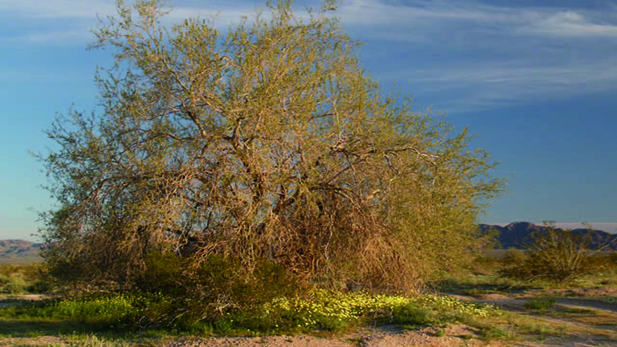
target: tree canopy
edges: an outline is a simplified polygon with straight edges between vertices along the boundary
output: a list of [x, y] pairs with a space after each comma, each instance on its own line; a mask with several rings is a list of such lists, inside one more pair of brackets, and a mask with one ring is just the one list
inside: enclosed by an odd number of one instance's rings
[[50, 190], [61, 206], [46, 215], [47, 262], [75, 280], [93, 283], [131, 285], [134, 276], [145, 271], [146, 259], [152, 253], [173, 254], [201, 263], [213, 255], [238, 259], [247, 277], [264, 258], [285, 268], [291, 274], [307, 282], [327, 284], [357, 283], [367, 288], [410, 289], [435, 272], [455, 266], [471, 244], [476, 218], [487, 200], [500, 192], [503, 182], [488, 175], [494, 165], [484, 150], [471, 148], [468, 132], [455, 133], [443, 117], [413, 110], [410, 100], [397, 94], [385, 94], [363, 70], [355, 53], [358, 43], [348, 37], [330, 11], [336, 6], [331, 2], [305, 16], [295, 15], [288, 0], [268, 4], [268, 10], [222, 31], [216, 28], [213, 21], [193, 18], [168, 28], [160, 22], [166, 12], [163, 2], [138, 0], [130, 6], [118, 1], [118, 14], [103, 21], [103, 26], [96, 31], [97, 47], [111, 48], [117, 64], [97, 73], [101, 109], [91, 114], [74, 111], [56, 121], [48, 134], [59, 146], [42, 158], [51, 179]]

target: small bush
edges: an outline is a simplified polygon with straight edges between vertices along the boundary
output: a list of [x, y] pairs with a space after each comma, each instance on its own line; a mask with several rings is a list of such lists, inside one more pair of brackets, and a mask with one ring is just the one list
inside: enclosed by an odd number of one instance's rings
[[0, 292], [10, 294], [20, 294], [24, 293], [26, 288], [27, 284], [22, 273], [16, 273], [9, 276], [4, 275], [0, 275]]
[[588, 274], [600, 270], [592, 258], [593, 252], [589, 247], [591, 240], [589, 235], [583, 234], [575, 234], [568, 230], [556, 229], [549, 225], [548, 230], [544, 233], [536, 233], [525, 246], [528, 254], [517, 251], [510, 251], [504, 260], [504, 268], [500, 270], [500, 276], [529, 281], [538, 279], [548, 281], [558, 284], [567, 284]]
[[472, 274], [477, 275], [489, 275], [494, 274], [495, 270], [502, 264], [502, 260], [494, 257], [488, 256], [479, 256], [474, 259], [470, 266], [470, 270]]
[[420, 326], [429, 325], [435, 321], [434, 313], [430, 310], [423, 308], [419, 307], [416, 305], [408, 304], [410, 305], [399, 306], [393, 309], [393, 321], [398, 324], [407, 325]]
[[4, 265], [0, 266], [0, 292], [3, 293], [13, 294], [34, 293], [45, 293], [50, 292], [53, 288], [52, 284], [49, 280], [45, 266], [41, 264], [34, 264], [30, 265]]

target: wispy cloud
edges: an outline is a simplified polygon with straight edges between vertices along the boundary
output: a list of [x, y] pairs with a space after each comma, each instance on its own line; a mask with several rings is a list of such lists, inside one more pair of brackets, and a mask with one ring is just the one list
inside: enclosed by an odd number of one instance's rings
[[[98, 25], [98, 18], [117, 15], [115, 0], [93, 0], [85, 1], [63, 0], [0, 0], [0, 18], [9, 14], [11, 19], [22, 18], [21, 24], [28, 22], [38, 29], [28, 28], [29, 32], [17, 34], [9, 37], [3, 36], [3, 41], [17, 42], [44, 45], [81, 45], [93, 39], [90, 30]], [[225, 1], [211, 2], [203, 7], [195, 7], [178, 5], [168, 9], [169, 13], [161, 20], [166, 24], [172, 24], [187, 18], [215, 19], [214, 24], [220, 29], [227, 28], [230, 24], [239, 22], [244, 15], [250, 17], [265, 6], [261, 4], [251, 4]], [[44, 20], [46, 24], [39, 22]]]
[[[116, 5], [114, 0], [90, 0], [86, 1], [64, 0], [0, 0], [0, 11], [22, 17], [34, 19], [62, 19], [71, 18], [94, 19], [98, 16], [116, 15]], [[258, 9], [266, 7], [257, 3], [253, 5], [236, 1], [232, 2], [228, 1], [209, 1], [207, 6], [199, 7], [182, 6], [181, 4], [169, 8], [170, 12], [166, 17], [171, 20], [178, 19], [182, 19], [200, 16], [205, 18], [209, 18], [215, 15], [219, 19], [226, 23], [239, 20], [242, 16], [251, 15]], [[126, 1], [129, 5], [133, 1]]]
[[[375, 76], [382, 80], [393, 80], [419, 88], [425, 93], [440, 93], [441, 107], [454, 111], [469, 111], [499, 106], [532, 102], [545, 98], [560, 98], [610, 89], [617, 84], [617, 69], [610, 57], [617, 55], [617, 7], [594, 8], [590, 6], [572, 7], [524, 6], [497, 6], [495, 2], [472, 0], [449, 1], [443, 0], [414, 0], [398, 1], [376, 0], [345, 0], [337, 14], [357, 39], [386, 41], [389, 45], [385, 59], [392, 60], [395, 53], [414, 59], [407, 47], [428, 52], [439, 49], [457, 57], [439, 61], [425, 60], [421, 67], [410, 70], [411, 62]], [[32, 45], [84, 45], [93, 39], [90, 29], [96, 26], [96, 13], [102, 16], [115, 14], [115, 1], [111, 0], [0, 0], [0, 16], [21, 18], [32, 25], [22, 32], [14, 31], [12, 37], [4, 36], [1, 42], [26, 42]], [[217, 28], [224, 28], [246, 16], [250, 17], [259, 9], [265, 7], [262, 1], [234, 1], [212, 0], [203, 5], [196, 1], [181, 0], [174, 2], [174, 9], [164, 21], [168, 24], [188, 17], [215, 18]], [[301, 5], [319, 6], [318, 0], [305, 0]], [[442, 98], [443, 94], [456, 97]]]
[[[451, 30], [453, 27], [478, 34], [479, 27], [485, 33], [497, 33], [511, 35], [566, 37], [617, 37], [617, 22], [615, 17], [602, 11], [561, 9], [538, 6], [526, 7], [517, 7], [497, 6], [471, 0], [455, 1], [433, 0], [413, 0], [396, 3], [379, 0], [349, 0], [344, 2], [338, 14], [348, 26], [369, 28], [373, 36], [396, 41], [417, 40], [419, 36], [431, 35], [436, 31]], [[63, 0], [0, 0], [0, 12], [33, 19], [62, 19], [71, 18], [94, 19], [97, 14], [103, 16], [115, 14], [115, 2], [111, 0], [91, 0], [85, 1]], [[177, 1], [169, 17], [170, 20], [198, 16], [208, 18], [217, 13], [217, 24], [225, 26], [238, 21], [241, 17], [253, 14], [256, 9], [264, 7], [262, 2], [219, 1], [209, 2], [204, 6], [183, 6], [183, 1]], [[309, 5], [317, 6], [319, 2], [310, 0]]]
[[479, 3], [469, 2], [419, 1], [410, 1], [393, 5], [380, 0], [349, 0], [341, 9], [342, 16], [348, 24], [357, 25], [380, 25], [425, 24], [435, 20], [462, 20], [484, 22], [512, 22], [512, 16], [507, 9], [483, 5]]
[[[353, 26], [382, 26], [392, 32], [402, 27], [422, 29], [429, 33], [438, 30], [447, 30], [454, 26], [469, 30], [480, 27], [485, 33], [498, 33], [514, 35], [571, 37], [614, 37], [617, 33], [617, 20], [611, 13], [599, 10], [584, 9], [569, 10], [571, 9], [538, 6], [520, 7], [497, 6], [474, 1], [410, 0], [394, 5], [381, 0], [351, 0], [344, 5], [341, 12], [344, 22]], [[392, 39], [397, 40], [401, 36], [395, 35]]]
[[546, 99], [559, 99], [596, 92], [617, 89], [617, 68], [610, 59], [582, 64], [569, 64], [560, 66], [544, 65], [542, 63], [521, 61], [510, 63], [471, 64], [463, 67], [449, 67], [445, 66], [429, 69], [412, 70], [398, 74], [398, 78], [405, 79], [413, 85], [421, 86], [423, 92], [427, 94], [452, 95], [457, 95], [446, 100], [439, 106], [454, 112], [466, 112], [494, 108], [500, 106], [527, 104]]
[[[543, 6], [540, 0], [537, 6], [497, 6], [495, 2], [466, 0], [456, 1], [434, 0], [411, 0], [403, 2], [380, 0], [350, 0], [341, 10], [343, 21], [348, 27], [374, 42], [390, 42], [390, 47], [400, 55], [410, 57], [406, 64], [395, 66], [377, 76], [381, 81], [394, 81], [406, 88], [440, 101], [434, 107], [456, 113], [476, 111], [498, 107], [531, 103], [542, 100], [563, 98], [616, 89], [617, 84], [617, 70], [612, 57], [617, 55], [617, 44], [613, 41], [617, 34], [617, 8], [584, 6], [580, 7]], [[435, 60], [426, 52], [435, 52]], [[419, 52], [424, 57], [414, 59]]]
[[543, 16], [539, 16], [518, 28], [518, 33], [537, 35], [543, 35], [559, 37], [617, 37], [617, 25], [599, 22], [594, 22], [587, 18], [583, 14], [573, 11], [563, 11]]

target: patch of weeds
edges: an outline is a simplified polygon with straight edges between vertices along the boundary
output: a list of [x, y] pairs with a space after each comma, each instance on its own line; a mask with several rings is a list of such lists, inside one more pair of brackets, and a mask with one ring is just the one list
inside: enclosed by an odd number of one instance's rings
[[541, 298], [535, 299], [526, 303], [525, 304], [525, 309], [528, 310], [545, 310], [550, 308], [554, 305], [556, 301], [554, 297], [549, 297], [545, 298]]
[[597, 298], [597, 300], [608, 303], [613, 304], [617, 304], [617, 297], [611, 296], [604, 296], [606, 297], [601, 297]]
[[598, 313], [598, 311], [592, 309], [579, 307], [570, 307], [564, 306], [563, 308], [562, 306], [562, 311], [568, 314], [588, 314], [594, 315]]
[[484, 319], [468, 319], [465, 323], [470, 327], [474, 328], [476, 332], [482, 339], [487, 341], [492, 340], [511, 340], [516, 338], [515, 334], [506, 328], [507, 324], [505, 324], [507, 321], [506, 315], [498, 316], [496, 318]]
[[131, 342], [120, 339], [109, 339], [104, 337], [100, 337], [96, 335], [86, 334], [88, 335], [80, 335], [69, 338], [69, 346], [74, 346], [74, 345], [86, 347], [117, 347], [130, 346], [133, 344]]
[[500, 327], [494, 325], [491, 325], [479, 330], [479, 333], [482, 338], [486, 340], [506, 340], [514, 338], [514, 335], [509, 331], [505, 330]]
[[463, 334], [461, 335], [460, 335], [455, 336], [464, 340], [470, 340], [474, 338], [475, 337], [471, 334]]
[[183, 330], [189, 333], [197, 335], [210, 335], [214, 334], [214, 328], [211, 323], [205, 322], [189, 322], [183, 324]]
[[441, 329], [439, 330], [435, 333], [436, 338], [437, 337], [443, 337], [447, 334], [446, 333], [444, 329]]
[[392, 312], [393, 316], [393, 322], [403, 326], [425, 326], [435, 322], [435, 316], [433, 312], [425, 308], [421, 308], [416, 305], [412, 304], [408, 304], [403, 306], [395, 307]]
[[43, 333], [41, 331], [37, 330], [31, 330], [27, 332], [26, 336], [31, 338], [35, 338], [38, 337], [43, 336]]
[[545, 324], [534, 321], [533, 323], [523, 325], [518, 327], [519, 332], [533, 337], [538, 340], [544, 340], [550, 337], [558, 336], [562, 336], [565, 329], [563, 326], [557, 327], [547, 324]]
[[362, 341], [362, 338], [360, 337], [356, 337], [354, 338], [348, 338], [346, 341], [350, 344], [356, 346], [360, 346]]
[[484, 320], [476, 319], [470, 320], [466, 323], [470, 326], [475, 328], [482, 339], [487, 340], [505, 340], [514, 341], [522, 339], [543, 340], [551, 336], [557, 336], [564, 335], [564, 327], [557, 327], [551, 323], [546, 323], [534, 317], [507, 312], [503, 312], [498, 316], [492, 316]]
[[580, 323], [591, 325], [606, 325], [608, 326], [613, 325], [617, 325], [617, 314], [610, 312], [593, 310], [581, 308], [565, 308], [565, 313], [562, 313], [561, 316], [566, 316], [567, 318]]

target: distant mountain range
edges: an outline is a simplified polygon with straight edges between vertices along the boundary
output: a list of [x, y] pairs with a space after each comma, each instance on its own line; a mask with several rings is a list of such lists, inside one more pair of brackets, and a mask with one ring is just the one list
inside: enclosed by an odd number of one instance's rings
[[[487, 232], [491, 229], [498, 231], [498, 240], [501, 244], [500, 248], [522, 248], [523, 245], [530, 240], [531, 235], [537, 232], [544, 233], [547, 231], [548, 227], [533, 224], [528, 222], [516, 222], [503, 226], [497, 225], [479, 224], [479, 227], [482, 232]], [[42, 260], [40, 254], [43, 244], [20, 240], [0, 240], [0, 263], [28, 263]], [[571, 230], [576, 234], [590, 234], [592, 241], [590, 246], [595, 249], [608, 243], [611, 245], [607, 249], [617, 250], [617, 234], [612, 234], [599, 230], [591, 230], [579, 228]]]
[[[498, 240], [501, 244], [501, 248], [523, 248], [523, 245], [529, 241], [532, 234], [537, 233], [546, 233], [549, 227], [537, 225], [527, 222], [517, 222], [511, 223], [506, 226], [481, 224], [478, 226], [482, 232], [486, 232], [491, 229], [498, 231]], [[612, 234], [599, 230], [591, 230], [579, 228], [577, 229], [572, 229], [572, 233], [581, 235], [588, 234], [591, 236], [591, 241], [590, 248], [599, 248], [606, 244], [610, 244], [607, 249], [617, 250], [617, 234]]]
[[42, 243], [34, 243], [29, 241], [19, 240], [0, 240], [0, 263], [26, 263], [41, 260], [40, 255], [41, 249], [43, 245]]

